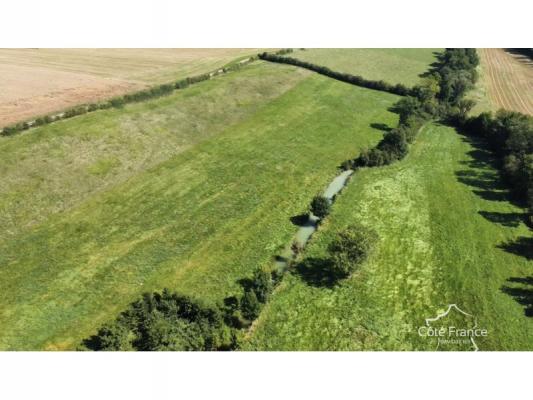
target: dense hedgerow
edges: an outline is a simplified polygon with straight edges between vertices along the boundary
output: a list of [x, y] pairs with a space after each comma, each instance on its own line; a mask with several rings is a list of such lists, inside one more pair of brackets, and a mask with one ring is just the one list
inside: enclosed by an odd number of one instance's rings
[[401, 84], [393, 85], [383, 81], [376, 81], [364, 79], [363, 77], [339, 72], [333, 71], [327, 67], [314, 64], [291, 57], [284, 57], [284, 53], [278, 52], [274, 54], [265, 52], [259, 55], [259, 58], [263, 60], [279, 63], [289, 64], [308, 69], [331, 78], [355, 85], [377, 90], [384, 91], [403, 96], [411, 93], [410, 89], [404, 85]]

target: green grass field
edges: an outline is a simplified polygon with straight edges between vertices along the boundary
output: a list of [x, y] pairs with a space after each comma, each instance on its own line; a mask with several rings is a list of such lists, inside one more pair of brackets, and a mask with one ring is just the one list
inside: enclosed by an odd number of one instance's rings
[[523, 295], [531, 292], [533, 262], [524, 255], [527, 249], [508, 245], [523, 237], [531, 237], [530, 233], [521, 220], [522, 210], [507, 201], [507, 192], [501, 184], [489, 153], [478, 143], [469, 141], [450, 128], [432, 124], [422, 130], [407, 159], [387, 167], [361, 170], [354, 177], [333, 207], [332, 214], [314, 237], [305, 253], [306, 257], [321, 259], [334, 234], [348, 224], [358, 222], [374, 227], [381, 236], [377, 251], [358, 273], [335, 288], [320, 286], [314, 270], [296, 270], [288, 275], [256, 323], [246, 348], [257, 350], [435, 350], [435, 342], [418, 336], [417, 330], [427, 318], [434, 317], [453, 302], [476, 318], [479, 326], [488, 329], [488, 336], [475, 340], [481, 350], [533, 350], [533, 319], [525, 315]]
[[326, 66], [335, 71], [359, 75], [372, 80], [382, 80], [393, 84], [402, 83], [409, 86], [413, 86], [419, 82], [419, 75], [427, 71], [431, 63], [436, 62], [435, 53], [441, 49], [307, 49], [294, 52], [289, 56], [320, 65]]
[[120, 110], [100, 111], [36, 129], [0, 141], [1, 172], [0, 203], [3, 230], [0, 235], [0, 349], [72, 349], [105, 322], [111, 320], [143, 292], [167, 287], [214, 303], [241, 290], [237, 280], [250, 275], [255, 268], [270, 261], [272, 256], [289, 241], [296, 230], [289, 218], [304, 211], [312, 196], [325, 187], [342, 161], [357, 154], [361, 147], [375, 145], [383, 133], [370, 125], [375, 123], [395, 125], [398, 117], [387, 110], [398, 98], [386, 93], [362, 89], [296, 68], [258, 62], [237, 73], [219, 77], [161, 99], [129, 105]]

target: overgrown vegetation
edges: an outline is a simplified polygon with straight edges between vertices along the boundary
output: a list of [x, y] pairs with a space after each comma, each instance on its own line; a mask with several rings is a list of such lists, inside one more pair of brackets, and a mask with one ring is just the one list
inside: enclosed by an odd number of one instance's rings
[[271, 272], [257, 269], [251, 279], [243, 283], [244, 294], [239, 298], [234, 296], [225, 299], [223, 306], [208, 306], [187, 296], [177, 294], [165, 289], [160, 293], [145, 293], [140, 300], [131, 304], [127, 310], [121, 313], [116, 320], [101, 327], [96, 334], [84, 340], [80, 349], [100, 351], [197, 351], [230, 350], [238, 347], [239, 330], [250, 325], [251, 321], [255, 320], [261, 311], [263, 304], [267, 302], [275, 286]]
[[90, 350], [111, 351], [150, 351], [229, 350], [235, 346], [235, 334], [225, 322], [222, 312], [217, 307], [210, 307], [188, 297], [174, 293], [165, 289], [160, 293], [144, 294], [142, 298], [134, 303], [113, 322], [105, 325], [98, 330], [97, 334], [83, 342], [83, 347]]

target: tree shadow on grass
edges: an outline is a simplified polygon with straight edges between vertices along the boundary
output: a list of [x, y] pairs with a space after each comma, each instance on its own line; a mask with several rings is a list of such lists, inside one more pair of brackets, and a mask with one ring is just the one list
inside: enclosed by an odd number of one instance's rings
[[497, 246], [507, 252], [520, 256], [524, 257], [528, 260], [533, 260], [533, 238], [524, 237], [520, 237], [514, 241], [503, 243]]
[[436, 57], [436, 61], [432, 62], [429, 66], [430, 66], [430, 68], [424, 72], [418, 75], [420, 78], [424, 78], [429, 76], [433, 74], [439, 70], [442, 65], [443, 52], [437, 52], [435, 51], [431, 53]]
[[524, 206], [515, 200], [511, 194], [508, 187], [502, 179], [498, 170], [499, 166], [499, 161], [482, 138], [468, 136], [463, 133], [459, 132], [463, 141], [471, 145], [473, 149], [467, 153], [472, 159], [465, 161], [461, 161], [461, 164], [465, 165], [468, 169], [457, 171], [455, 173], [458, 181], [473, 188], [472, 192], [485, 200], [494, 201], [507, 201], [518, 206]]
[[500, 224], [504, 226], [512, 227], [516, 227], [520, 225], [520, 224], [524, 219], [525, 215], [522, 213], [503, 213], [497, 212], [479, 211], [479, 214], [489, 221]]
[[320, 287], [332, 288], [337, 284], [338, 280], [331, 272], [330, 269], [331, 261], [327, 259], [315, 258], [306, 258], [295, 266], [294, 273], [300, 277], [304, 281], [311, 286]]
[[392, 130], [393, 129], [386, 124], [382, 123], [371, 123], [370, 126], [371, 128], [386, 132], [388, 132]]
[[502, 286], [501, 291], [511, 296], [520, 304], [524, 306], [524, 312], [527, 317], [533, 317], [533, 276], [521, 278], [513, 277], [508, 279], [507, 282], [520, 285], [518, 286]]

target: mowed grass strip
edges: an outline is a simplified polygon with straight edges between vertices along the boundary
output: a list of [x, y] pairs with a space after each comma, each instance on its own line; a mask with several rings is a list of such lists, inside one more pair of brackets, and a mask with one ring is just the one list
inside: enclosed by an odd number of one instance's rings
[[[418, 337], [417, 329], [425, 324], [425, 318], [435, 317], [453, 303], [477, 318], [478, 327], [487, 328], [489, 336], [475, 340], [481, 350], [533, 350], [533, 319], [526, 315], [520, 294], [532, 289], [517, 282], [531, 282], [532, 263], [524, 254], [507, 252], [504, 248], [506, 244], [531, 235], [521, 219], [522, 210], [507, 201], [508, 194], [492, 164], [492, 158], [480, 143], [470, 142], [448, 127], [431, 125], [423, 130], [406, 159], [391, 166], [358, 171], [333, 207], [332, 214], [314, 237], [304, 256], [319, 259], [326, 257], [326, 249], [336, 232], [351, 223], [358, 222], [376, 229], [380, 236], [377, 252], [354, 276], [333, 289], [316, 284], [312, 274], [289, 274], [258, 320], [247, 345], [248, 350], [436, 350], [436, 340]], [[514, 287], [517, 298], [505, 293], [505, 287]]]
[[436, 61], [435, 53], [442, 49], [382, 49], [361, 48], [357, 49], [309, 49], [296, 51], [288, 56], [330, 68], [331, 70], [358, 75], [371, 80], [381, 80], [393, 84], [401, 83], [408, 86], [413, 86], [420, 82], [420, 75], [427, 71], [432, 63]]
[[[0, 349], [72, 349], [84, 338], [94, 333], [101, 324], [112, 319], [143, 292], [167, 287], [209, 302], [218, 302], [228, 295], [240, 293], [239, 279], [250, 275], [255, 268], [269, 262], [276, 251], [286, 245], [296, 230], [289, 218], [304, 211], [313, 195], [322, 190], [336, 173], [336, 167], [344, 160], [355, 155], [362, 147], [374, 145], [383, 134], [370, 126], [375, 122], [395, 125], [398, 117], [386, 110], [397, 100], [397, 96], [363, 89], [313, 74], [259, 109], [243, 121], [233, 121], [225, 131], [209, 138], [133, 176], [106, 192], [89, 198], [64, 213], [52, 215], [45, 222], [4, 241], [0, 246], [1, 277], [0, 282]], [[147, 135], [166, 134], [163, 125], [154, 132], [149, 128], [174, 115], [158, 116], [159, 103], [146, 103], [144, 114], [135, 120], [151, 119], [152, 123], [146, 123]], [[89, 128], [98, 120], [81, 117], [62, 126], [74, 136], [79, 123]], [[112, 162], [103, 162], [91, 168], [98, 172], [116, 168]], [[115, 127], [122, 114], [118, 111], [107, 123]], [[174, 112], [180, 114], [181, 98], [174, 98]], [[270, 67], [262, 65], [256, 72], [261, 74]], [[219, 104], [236, 100], [222, 97]], [[198, 112], [205, 111], [198, 102]], [[127, 146], [127, 137], [121, 136]]]
[[137, 174], [150, 168], [220, 133], [229, 127], [248, 118], [269, 102], [284, 93], [310, 74], [306, 71], [259, 62], [236, 73], [232, 73], [177, 91], [168, 97], [127, 105], [121, 109], [100, 111], [30, 130], [22, 134], [7, 138], [0, 138], [0, 227], [0, 242], [34, 226], [55, 213], [66, 211], [95, 194], [109, 189]]

